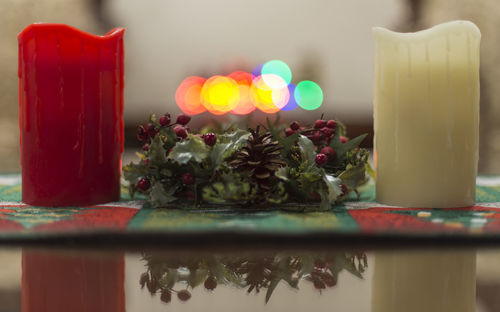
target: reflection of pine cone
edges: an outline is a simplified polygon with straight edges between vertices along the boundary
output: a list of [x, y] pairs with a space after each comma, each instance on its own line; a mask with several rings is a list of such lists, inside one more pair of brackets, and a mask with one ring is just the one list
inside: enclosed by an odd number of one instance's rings
[[250, 259], [242, 263], [236, 271], [239, 275], [244, 275], [244, 279], [246, 283], [249, 287], [247, 291], [250, 292], [255, 289], [258, 294], [261, 288], [265, 288], [269, 287], [269, 285], [273, 278], [275, 269], [273, 264], [274, 260], [273, 258], [258, 258], [256, 259]]
[[235, 157], [229, 164], [237, 170], [250, 173], [252, 177], [259, 187], [260, 190], [267, 191], [272, 188], [272, 183], [271, 179], [279, 168], [287, 164], [281, 159], [280, 154], [281, 147], [278, 146], [278, 142], [272, 140], [272, 133], [259, 134], [260, 129], [259, 125], [254, 132], [253, 128], [248, 130], [251, 132], [246, 144], [241, 151], [236, 152]]

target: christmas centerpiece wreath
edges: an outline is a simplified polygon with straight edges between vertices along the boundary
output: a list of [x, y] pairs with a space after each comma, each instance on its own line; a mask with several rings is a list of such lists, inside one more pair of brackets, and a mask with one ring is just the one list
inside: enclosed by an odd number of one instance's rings
[[152, 207], [217, 209], [228, 208], [237, 210], [246, 209], [283, 209], [300, 211], [309, 210], [329, 210], [334, 203], [345, 200], [350, 192], [357, 192], [357, 188], [367, 181], [366, 171], [371, 171], [368, 162], [369, 151], [358, 147], [367, 134], [348, 140], [345, 127], [340, 121], [320, 119], [311, 126], [303, 126], [295, 121], [287, 127], [280, 125], [279, 120], [245, 130], [235, 126], [221, 127], [217, 130], [209, 130], [191, 134], [187, 125], [192, 117], [180, 114], [173, 123], [169, 114], [156, 118], [153, 114], [148, 125], [139, 127], [137, 137], [144, 144], [142, 153], [137, 153], [141, 160], [137, 163], [131, 163], [124, 167], [124, 176], [128, 183], [131, 196], [138, 192], [148, 196], [148, 202]]

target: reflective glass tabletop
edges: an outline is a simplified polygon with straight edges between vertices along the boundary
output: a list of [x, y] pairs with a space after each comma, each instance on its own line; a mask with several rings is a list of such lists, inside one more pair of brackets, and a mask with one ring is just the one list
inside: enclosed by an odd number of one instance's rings
[[4, 247], [0, 251], [0, 301], [0, 311], [265, 311], [494, 311], [500, 311], [500, 300], [497, 294], [500, 290], [500, 251], [494, 248], [474, 248], [423, 246], [419, 248], [407, 248], [400, 246], [388, 248], [335, 246], [289, 246], [285, 248], [232, 246], [219, 247], [215, 246], [170, 246], [141, 249], [106, 246], [78, 248], [74, 246], [59, 246]]

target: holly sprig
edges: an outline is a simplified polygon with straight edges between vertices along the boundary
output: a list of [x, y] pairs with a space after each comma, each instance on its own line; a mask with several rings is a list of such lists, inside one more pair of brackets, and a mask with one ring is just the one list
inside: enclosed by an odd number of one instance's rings
[[[329, 210], [334, 204], [346, 199], [350, 192], [357, 192], [357, 188], [367, 181], [368, 151], [358, 147], [367, 135], [362, 135], [352, 139], [347, 139], [345, 126], [337, 120], [325, 120], [322, 116], [311, 126], [303, 126], [295, 121], [286, 127], [279, 120], [260, 125], [269, 136], [265, 141], [274, 150], [278, 150], [283, 161], [270, 167], [261, 159], [248, 159], [252, 166], [241, 166], [241, 160], [234, 162], [236, 155], [253, 155], [248, 141], [255, 130], [250, 131], [233, 126], [227, 127], [219, 127], [221, 131], [196, 133], [189, 130], [190, 115], [179, 115], [173, 123], [170, 114], [164, 114], [158, 118], [152, 115], [148, 124], [138, 127], [137, 137], [143, 144], [143, 152], [137, 153], [140, 159], [139, 163], [130, 163], [124, 167], [124, 176], [129, 184], [129, 192], [132, 197], [137, 193], [145, 194], [151, 207], [184, 208], [228, 208], [236, 210], [253, 208], [262, 209], [279, 208], [299, 211], [310, 210]], [[259, 167], [261, 160], [266, 167], [266, 185], [272, 185], [272, 188], [259, 187], [255, 172]], [[239, 163], [239, 171], [231, 164]], [[246, 171], [240, 168], [251, 168]]]

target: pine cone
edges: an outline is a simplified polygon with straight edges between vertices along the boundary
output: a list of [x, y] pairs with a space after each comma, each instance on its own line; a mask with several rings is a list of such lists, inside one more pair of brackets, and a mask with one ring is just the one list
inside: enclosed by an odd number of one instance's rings
[[268, 191], [273, 187], [272, 178], [277, 170], [281, 167], [286, 165], [285, 161], [281, 159], [280, 153], [281, 147], [279, 146], [277, 141], [272, 141], [272, 133], [265, 133], [261, 135], [259, 134], [260, 127], [258, 125], [256, 130], [250, 129], [251, 134], [248, 139], [246, 144], [241, 151], [236, 152], [234, 158], [229, 164], [236, 170], [242, 172], [249, 172], [261, 191]]

